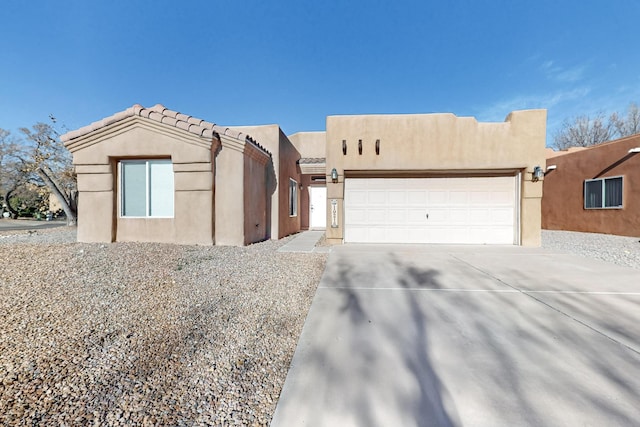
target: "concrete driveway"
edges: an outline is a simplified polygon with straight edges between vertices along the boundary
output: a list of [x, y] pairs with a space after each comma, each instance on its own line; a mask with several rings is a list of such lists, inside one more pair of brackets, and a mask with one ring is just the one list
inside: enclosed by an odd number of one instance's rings
[[346, 245], [333, 249], [306, 321], [271, 426], [605, 426], [640, 426], [640, 271], [571, 255], [521, 247], [466, 246], [366, 246]]

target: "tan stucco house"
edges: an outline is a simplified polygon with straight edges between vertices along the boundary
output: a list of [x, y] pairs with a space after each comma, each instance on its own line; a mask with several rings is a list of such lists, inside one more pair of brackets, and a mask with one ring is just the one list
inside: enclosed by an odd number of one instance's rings
[[443, 114], [328, 116], [325, 132], [302, 132], [287, 136], [277, 125], [224, 127], [172, 111], [159, 104], [151, 108], [136, 106], [61, 137], [73, 154], [79, 189], [79, 241], [156, 241], [195, 244], [243, 245], [269, 238], [276, 239], [308, 228], [325, 229], [329, 243], [419, 243], [540, 245], [542, 171], [545, 158], [546, 110], [515, 111], [502, 123], [479, 123], [473, 118]]
[[72, 153], [78, 180], [78, 240], [86, 242], [139, 241], [172, 242], [187, 244], [202, 244], [243, 245], [269, 238], [270, 228], [270, 203], [275, 181], [272, 159], [270, 153], [245, 134], [169, 110], [160, 105], [147, 109], [137, 104], [129, 109], [62, 136], [62, 141]]
[[544, 195], [542, 203], [543, 225], [545, 229], [601, 233], [640, 237], [640, 133], [587, 148], [577, 147], [562, 151], [548, 150], [544, 186]]

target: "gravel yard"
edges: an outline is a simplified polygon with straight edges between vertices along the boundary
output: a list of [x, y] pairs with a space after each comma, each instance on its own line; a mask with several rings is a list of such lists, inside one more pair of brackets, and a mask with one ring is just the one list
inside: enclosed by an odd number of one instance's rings
[[640, 237], [630, 237], [600, 234], [565, 231], [542, 230], [542, 247], [554, 250], [559, 250], [624, 266], [640, 269]]
[[261, 243], [244, 248], [183, 246], [144, 243], [76, 244], [74, 229], [59, 229], [0, 233], [0, 425], [269, 425], [306, 315], [326, 261], [325, 254], [277, 253], [276, 249], [291, 238]]
[[[292, 238], [266, 242], [243, 248], [183, 246], [141, 243], [88, 244], [75, 243], [75, 229], [62, 228], [32, 231], [0, 231], [0, 425], [269, 425], [306, 315], [326, 261], [326, 254], [279, 253], [275, 250]], [[640, 238], [543, 230], [543, 246], [640, 269]]]

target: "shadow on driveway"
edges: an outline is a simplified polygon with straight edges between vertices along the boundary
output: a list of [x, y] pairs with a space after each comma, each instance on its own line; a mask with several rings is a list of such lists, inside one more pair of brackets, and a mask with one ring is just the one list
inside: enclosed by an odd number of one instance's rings
[[[495, 251], [485, 248], [418, 250], [380, 248], [354, 248], [346, 246], [332, 252], [303, 330], [273, 421], [271, 426], [446, 426], [633, 425], [640, 417], [637, 401], [640, 394], [640, 353], [607, 331], [619, 329], [622, 337], [635, 338], [629, 327], [640, 314], [640, 288], [636, 295], [628, 290], [640, 287], [640, 272], [557, 253], [550, 264], [547, 251], [528, 252], [517, 247]], [[591, 278], [591, 290], [606, 287], [610, 293], [581, 295], [576, 299], [561, 293], [548, 281], [549, 277], [567, 277], [562, 289]], [[624, 277], [619, 285], [626, 295], [616, 294], [609, 284], [600, 283], [599, 278]], [[577, 269], [584, 273], [570, 275]]]

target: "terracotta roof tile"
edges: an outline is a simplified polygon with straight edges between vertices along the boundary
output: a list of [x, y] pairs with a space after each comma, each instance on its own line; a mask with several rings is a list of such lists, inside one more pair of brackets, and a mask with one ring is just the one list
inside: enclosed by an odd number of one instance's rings
[[171, 118], [176, 118], [176, 117], [179, 113], [175, 111], [167, 109], [166, 108], [163, 112], [162, 110], [162, 114]]
[[160, 113], [153, 111], [149, 114], [149, 119], [162, 123], [162, 119], [163, 120], [165, 116], [161, 113]]
[[193, 117], [189, 116], [187, 120], [187, 122], [191, 124], [200, 125], [203, 121], [204, 120]]
[[178, 113], [175, 117], [178, 121], [183, 122], [188, 122], [189, 116], [181, 113]]
[[319, 164], [326, 163], [326, 158], [300, 158], [298, 161], [299, 164]]
[[178, 128], [188, 131], [191, 125], [184, 121], [180, 120], [179, 119], [175, 125]]
[[177, 121], [174, 117], [170, 116], [164, 116], [161, 121], [162, 123], [171, 125], [172, 126], [176, 127], [177, 125]]
[[147, 109], [142, 109], [137, 113], [142, 117], [149, 118], [149, 115], [154, 111]]
[[66, 144], [72, 140], [83, 136], [112, 124], [130, 117], [137, 116], [155, 121], [163, 124], [181, 129], [205, 138], [212, 138], [218, 135], [223, 135], [250, 143], [255, 145], [264, 152], [270, 153], [250, 136], [226, 127], [218, 126], [213, 123], [168, 109], [161, 104], [157, 104], [150, 108], [146, 108], [139, 104], [136, 104], [131, 107], [99, 121], [94, 122], [89, 125], [63, 135], [59, 138]]

